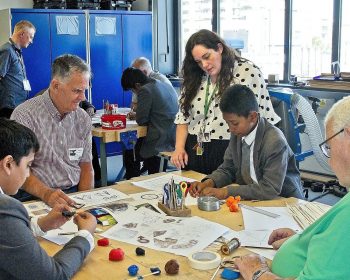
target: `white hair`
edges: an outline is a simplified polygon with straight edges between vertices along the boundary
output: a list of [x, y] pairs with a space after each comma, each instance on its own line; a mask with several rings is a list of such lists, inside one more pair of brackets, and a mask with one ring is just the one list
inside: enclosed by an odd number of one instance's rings
[[350, 96], [347, 96], [335, 103], [328, 112], [325, 118], [325, 126], [327, 126], [331, 121], [332, 125], [333, 132], [336, 132], [346, 127], [350, 127]]
[[132, 62], [132, 67], [134, 67], [142, 70], [144, 69], [148, 71], [148, 72], [152, 71], [152, 66], [149, 60], [145, 57], [140, 57], [136, 59]]

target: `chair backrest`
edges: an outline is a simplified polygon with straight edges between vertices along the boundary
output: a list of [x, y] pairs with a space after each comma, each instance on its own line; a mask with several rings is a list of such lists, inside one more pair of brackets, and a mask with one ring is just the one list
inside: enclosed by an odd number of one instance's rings
[[[290, 146], [294, 152], [298, 162], [302, 161], [307, 157], [314, 155], [317, 161], [324, 170], [328, 172], [332, 172], [325, 157], [320, 149], [318, 144], [323, 141], [323, 137], [318, 120], [310, 104], [305, 98], [289, 89], [283, 88], [268, 89], [273, 101], [277, 106], [275, 108], [276, 113], [280, 115], [281, 119], [281, 124], [277, 126], [282, 130]], [[300, 133], [304, 132], [306, 132], [309, 138], [311, 146], [311, 150], [302, 151], [302, 145], [300, 137]], [[298, 115], [302, 115], [303, 123], [298, 123]]]

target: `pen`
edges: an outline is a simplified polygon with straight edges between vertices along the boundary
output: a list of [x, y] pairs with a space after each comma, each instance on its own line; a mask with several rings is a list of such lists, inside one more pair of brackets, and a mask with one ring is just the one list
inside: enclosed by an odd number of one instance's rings
[[60, 236], [65, 235], [73, 235], [77, 233], [75, 232], [59, 232], [58, 235], [62, 235]]

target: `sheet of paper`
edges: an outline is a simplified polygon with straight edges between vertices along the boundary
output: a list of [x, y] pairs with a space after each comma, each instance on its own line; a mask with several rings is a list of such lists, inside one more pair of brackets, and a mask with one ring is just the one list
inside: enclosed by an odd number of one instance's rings
[[230, 229], [219, 224], [211, 222], [201, 218], [197, 217], [184, 218], [159, 215], [152, 211], [147, 209], [140, 209], [132, 215], [123, 220], [102, 234], [105, 237], [119, 241], [125, 242], [139, 246], [142, 246], [157, 250], [173, 253], [178, 255], [187, 256], [195, 251], [202, 250], [224, 233]]
[[252, 251], [252, 252], [260, 255], [271, 260], [273, 260], [274, 257], [277, 251], [273, 249], [269, 249], [255, 248], [247, 248], [248, 250]]
[[292, 216], [288, 212], [287, 207], [256, 207], [279, 215], [281, 216], [274, 218], [270, 217], [245, 208], [241, 207], [244, 223], [245, 230], [268, 230], [272, 231], [278, 228], [286, 227], [299, 231], [301, 230], [300, 226], [296, 223]]
[[182, 181], [192, 182], [196, 181], [196, 180], [186, 177], [178, 175], [172, 174], [166, 174], [161, 176], [153, 178], [140, 181], [134, 182], [132, 184], [137, 186], [152, 190], [163, 191], [163, 188], [165, 184], [169, 183], [172, 178], [176, 184], [178, 184]]
[[239, 236], [238, 238], [241, 244], [241, 246], [245, 247], [266, 248], [272, 248], [272, 246], [268, 245], [268, 241], [269, 237], [272, 232], [271, 230], [243, 230], [238, 232]]
[[25, 203], [23, 204], [27, 211], [29, 216], [39, 216], [46, 215], [51, 209], [50, 207], [43, 202], [41, 201], [34, 201], [36, 202]]
[[101, 205], [116, 201], [125, 199], [129, 198], [129, 196], [117, 190], [110, 188], [105, 188], [107, 189], [102, 189], [94, 191], [78, 193], [70, 195], [70, 198], [77, 202], [77, 203], [81, 203], [84, 204], [84, 207], [88, 207], [97, 205]]
[[70, 220], [58, 229], [52, 230], [47, 232], [46, 235], [42, 236], [44, 238], [50, 241], [59, 245], [63, 245], [70, 241], [74, 236], [74, 234], [66, 235], [59, 235], [59, 233], [74, 233], [78, 232], [78, 227], [74, 223], [72, 218], [71, 220]]

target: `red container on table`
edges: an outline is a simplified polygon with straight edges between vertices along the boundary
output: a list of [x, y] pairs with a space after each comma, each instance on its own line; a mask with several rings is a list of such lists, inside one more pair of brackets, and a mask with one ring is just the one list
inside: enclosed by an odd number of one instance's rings
[[122, 129], [126, 128], [126, 115], [122, 115], [118, 114], [114, 115], [107, 114], [109, 115], [104, 114], [101, 118], [102, 128], [104, 129], [115, 130]]

